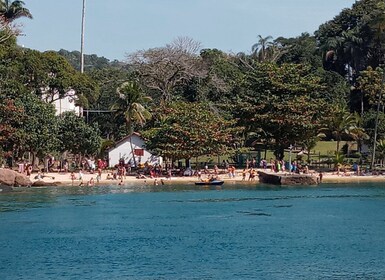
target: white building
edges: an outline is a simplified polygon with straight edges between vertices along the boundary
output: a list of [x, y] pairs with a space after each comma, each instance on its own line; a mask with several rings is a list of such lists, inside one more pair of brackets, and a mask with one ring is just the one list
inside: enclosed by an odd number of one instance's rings
[[143, 140], [138, 133], [132, 133], [131, 137], [133, 152], [131, 151], [130, 136], [125, 137], [116, 143], [115, 147], [108, 149], [109, 163], [109, 167], [113, 167], [118, 164], [122, 158], [126, 164], [130, 161], [133, 163], [133, 153], [134, 153], [137, 164], [143, 164], [147, 162], [151, 164], [162, 164], [162, 157], [155, 156], [144, 148], [145, 144]]
[[43, 99], [49, 102], [55, 106], [56, 111], [56, 115], [60, 115], [65, 112], [67, 111], [71, 111], [75, 112], [76, 115], [81, 116], [82, 114], [82, 107], [78, 106], [75, 105], [75, 103], [76, 95], [74, 90], [69, 90], [67, 94], [62, 98], [59, 98], [59, 94], [55, 94], [52, 96], [47, 95], [43, 95]]

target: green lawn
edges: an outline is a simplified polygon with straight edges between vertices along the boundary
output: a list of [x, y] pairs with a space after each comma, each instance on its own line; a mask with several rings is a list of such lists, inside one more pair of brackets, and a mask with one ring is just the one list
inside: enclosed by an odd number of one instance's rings
[[[317, 143], [315, 148], [311, 149], [311, 160], [314, 161], [329, 159], [334, 158], [334, 154], [336, 150], [337, 142], [335, 141], [321, 141]], [[223, 155], [218, 157], [216, 156], [210, 156], [212, 157], [204, 156], [200, 157], [191, 159], [191, 162], [194, 167], [197, 162], [198, 165], [203, 167], [204, 162], [208, 162], [210, 167], [216, 164], [222, 165], [221, 164], [223, 160], [229, 160], [230, 163], [232, 163], [232, 159], [227, 155]], [[270, 158], [275, 158], [272, 150], [268, 150], [266, 153], [266, 159], [269, 161]], [[258, 153], [253, 151], [248, 156], [249, 159], [256, 157]], [[284, 159], [287, 161], [289, 158], [289, 152], [286, 150]], [[307, 154], [302, 155], [302, 160], [306, 161], [308, 159]], [[340, 147], [342, 147], [347, 143], [344, 141], [340, 141]], [[297, 153], [293, 151], [292, 156], [293, 161], [296, 157]], [[351, 147], [352, 150], [358, 149], [354, 143]], [[264, 150], [261, 153], [261, 158], [265, 157]]]

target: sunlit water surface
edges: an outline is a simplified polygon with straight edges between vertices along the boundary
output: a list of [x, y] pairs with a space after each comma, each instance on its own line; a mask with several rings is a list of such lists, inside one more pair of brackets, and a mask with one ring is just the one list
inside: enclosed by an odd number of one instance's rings
[[385, 186], [378, 184], [361, 184], [357, 185], [327, 185], [319, 187], [299, 188], [244, 187], [235, 185], [214, 189], [196, 189], [191, 186], [156, 187], [147, 191], [142, 187], [115, 187], [75, 188], [68, 187], [33, 189], [25, 189], [10, 193], [0, 193], [0, 279], [385, 279]]

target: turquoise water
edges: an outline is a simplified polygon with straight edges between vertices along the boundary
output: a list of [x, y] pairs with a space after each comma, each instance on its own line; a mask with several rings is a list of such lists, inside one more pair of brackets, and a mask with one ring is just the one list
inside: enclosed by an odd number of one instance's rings
[[378, 184], [362, 184], [358, 185], [327, 185], [315, 188], [245, 188], [238, 186], [209, 190], [178, 186], [162, 191], [162, 186], [145, 193], [142, 188], [120, 188], [114, 187], [27, 189], [8, 194], [0, 194], [0, 279], [385, 279], [385, 188]]

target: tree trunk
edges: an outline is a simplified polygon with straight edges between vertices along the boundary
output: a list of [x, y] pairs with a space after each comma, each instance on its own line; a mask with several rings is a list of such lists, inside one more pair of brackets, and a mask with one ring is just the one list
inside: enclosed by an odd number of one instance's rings
[[134, 167], [136, 168], [137, 166], [136, 162], [135, 155], [132, 142], [132, 133], [129, 138], [130, 146], [132, 155], [132, 159], [134, 163]]

